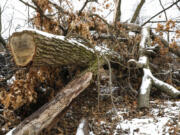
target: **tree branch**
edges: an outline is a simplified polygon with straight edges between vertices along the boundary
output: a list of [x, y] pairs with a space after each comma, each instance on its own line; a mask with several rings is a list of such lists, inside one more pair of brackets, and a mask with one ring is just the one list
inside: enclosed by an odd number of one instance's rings
[[[166, 23], [168, 20], [168, 18], [165, 10], [163, 9], [165, 9], [161, 1], [162, 0], [159, 0], [159, 2], [161, 6], [164, 11], [165, 19], [166, 17]], [[169, 43], [169, 30], [167, 33], [167, 39]]]
[[140, 11], [142, 7], [145, 2], [145, 0], [141, 0], [141, 1], [137, 7], [132, 18], [130, 22], [133, 23], [134, 23], [139, 15]]
[[1, 8], [0, 6], [0, 34], [1, 36], [2, 26], [1, 17], [2, 13]]
[[180, 7], [176, 2], [176, 6], [180, 12]]
[[33, 8], [33, 9], [37, 10], [37, 8], [32, 5], [31, 5], [27, 2], [22, 1], [24, 0], [18, 0], [29, 7]]
[[0, 43], [4, 46], [2, 47], [6, 48], [6, 43], [1, 34], [2, 28], [2, 20], [1, 19], [2, 15], [2, 11], [0, 6]]
[[97, 0], [86, 0], [84, 4], [80, 10], [78, 14], [79, 16], [85, 8], [89, 2], [97, 2]]
[[177, 1], [166, 8], [156, 14], [149, 19], [144, 23], [140, 26], [142, 26], [146, 25], [148, 22], [160, 14], [166, 10], [167, 10], [175, 5], [179, 2], [180, 2], [180, 0], [177, 0]]
[[121, 0], [115, 0], [115, 12], [114, 23], [116, 27], [116, 24], [119, 20], [120, 22], [121, 16]]
[[108, 27], [112, 27], [107, 21], [97, 14], [91, 14], [90, 17], [96, 16], [97, 17], [103, 21]]
[[78, 14], [79, 16], [81, 14], [84, 9], [87, 5], [89, 1], [90, 0], [86, 0], [83, 6], [80, 10]]

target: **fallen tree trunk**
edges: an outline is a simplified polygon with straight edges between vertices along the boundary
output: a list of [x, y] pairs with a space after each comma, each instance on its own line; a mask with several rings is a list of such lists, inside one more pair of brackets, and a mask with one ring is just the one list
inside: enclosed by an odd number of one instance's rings
[[96, 58], [95, 53], [94, 53], [92, 48], [89, 48], [77, 41], [72, 39], [67, 39], [66, 40], [64, 36], [59, 36], [43, 32], [36, 30], [25, 30], [21, 32], [17, 32], [12, 35], [9, 41], [9, 47], [11, 51], [16, 65], [19, 66], [25, 66], [32, 62], [34, 66], [53, 65], [87, 65], [88, 63]]
[[90, 72], [88, 72], [86, 73], [80, 77], [72, 81], [64, 88], [59, 92], [55, 98], [48, 103], [44, 105], [38, 110], [31, 115], [22, 122], [12, 131], [12, 135], [38, 135], [40, 132], [51, 124], [58, 114], [60, 114], [64, 108], [68, 106], [74, 98], [78, 96], [82, 91], [88, 87], [92, 78], [92, 73]]
[[123, 60], [119, 54], [111, 50], [112, 49], [97, 46], [93, 47], [93, 45], [89, 45], [89, 43], [82, 43], [81, 44], [82, 40], [74, 39], [72, 38], [68, 39], [64, 36], [60, 36], [51, 34], [37, 30], [29, 29], [30, 30], [26, 30], [19, 32], [14, 33], [10, 38], [8, 45], [12, 54], [14, 60], [16, 65], [19, 66], [25, 66], [31, 63], [32, 63], [33, 66], [43, 66], [52, 65], [58, 66], [71, 65], [76, 66], [74, 65], [83, 66], [89, 66], [89, 64], [94, 63], [94, 62], [97, 58], [97, 54], [104, 55], [105, 55], [111, 58], [115, 61], [119, 62]]

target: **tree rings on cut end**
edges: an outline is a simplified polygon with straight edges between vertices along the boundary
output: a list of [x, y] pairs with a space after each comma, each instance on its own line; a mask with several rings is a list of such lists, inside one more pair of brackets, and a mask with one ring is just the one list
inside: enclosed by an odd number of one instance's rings
[[14, 60], [16, 64], [16, 65], [21, 66], [25, 66], [32, 61], [33, 57], [35, 53], [35, 44], [33, 39], [33, 35], [32, 37], [31, 33], [27, 32], [23, 32], [21, 33], [17, 33], [13, 35], [12, 36], [10, 39], [9, 46], [11, 50]]

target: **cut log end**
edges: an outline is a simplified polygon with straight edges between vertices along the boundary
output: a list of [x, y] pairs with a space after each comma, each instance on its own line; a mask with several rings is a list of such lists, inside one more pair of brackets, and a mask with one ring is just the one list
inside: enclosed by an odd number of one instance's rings
[[16, 33], [16, 35], [13, 35], [10, 40], [9, 45], [11, 51], [15, 62], [17, 66], [25, 66], [32, 61], [33, 57], [35, 53], [36, 47], [34, 42], [33, 37], [30, 33]]

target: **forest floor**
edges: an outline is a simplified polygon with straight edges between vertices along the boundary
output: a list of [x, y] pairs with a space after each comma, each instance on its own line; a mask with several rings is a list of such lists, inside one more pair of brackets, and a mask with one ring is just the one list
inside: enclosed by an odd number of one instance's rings
[[[154, 95], [150, 102], [150, 109], [138, 110], [137, 107], [137, 97], [130, 96], [129, 97], [127, 93], [123, 95], [118, 95], [116, 91], [118, 91], [121, 89], [116, 88], [114, 98], [114, 103], [116, 108], [116, 112], [113, 107], [112, 102], [110, 96], [101, 96], [99, 104], [99, 111], [98, 109], [97, 90], [94, 88], [88, 88], [77, 98], [70, 105], [64, 112], [61, 116], [60, 120], [58, 123], [50, 132], [51, 135], [74, 135], [77, 129], [81, 118], [83, 117], [87, 119], [89, 124], [90, 135], [170, 135], [174, 135], [176, 131], [176, 127], [180, 110], [180, 100], [176, 100], [170, 99], [166, 96], [161, 96], [155, 92], [158, 95]], [[160, 99], [156, 97], [162, 97]]]
[[[98, 98], [97, 89], [93, 83], [92, 85], [83, 92], [74, 100], [72, 102], [58, 117], [59, 122], [50, 126], [54, 127], [49, 131], [44, 132], [40, 135], [75, 135], [79, 124], [82, 118], [86, 118], [88, 121], [89, 130], [91, 135], [177, 135], [177, 128], [176, 128], [178, 120], [180, 109], [180, 100], [171, 99], [167, 96], [163, 94], [158, 91], [153, 91], [151, 95], [150, 108], [142, 110], [137, 109], [137, 96], [130, 94], [126, 91], [122, 91], [119, 87], [114, 87], [114, 93], [113, 91], [115, 109], [112, 103], [111, 97], [108, 95], [101, 95], [98, 104]], [[19, 122], [14, 124], [15, 125], [10, 127], [12, 128], [22, 121], [22, 118]], [[3, 122], [3, 117], [0, 117], [0, 122]], [[4, 129], [1, 127], [1, 133], [2, 135]], [[100, 92], [104, 92], [104, 89]]]

